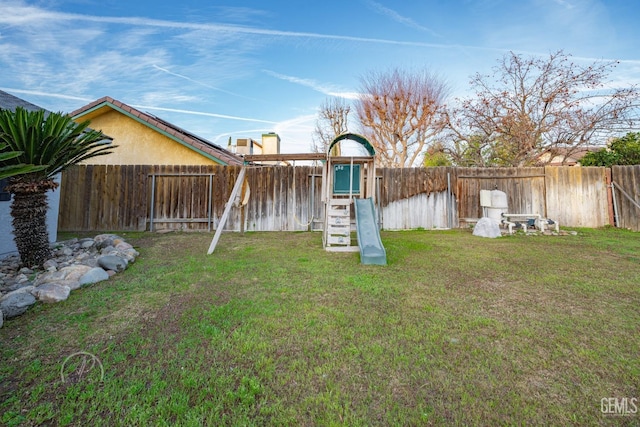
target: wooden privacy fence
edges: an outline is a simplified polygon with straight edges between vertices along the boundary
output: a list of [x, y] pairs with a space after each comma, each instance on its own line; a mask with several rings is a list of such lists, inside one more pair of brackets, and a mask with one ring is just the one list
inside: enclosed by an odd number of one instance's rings
[[[538, 213], [559, 222], [561, 226], [595, 227], [611, 224], [614, 214], [614, 199], [619, 226], [640, 231], [640, 209], [636, 205], [640, 200], [640, 166], [608, 168], [594, 167], [496, 168], [459, 168], [445, 167], [429, 168], [379, 169], [376, 190], [381, 223], [384, 229], [436, 228], [466, 226], [483, 215], [479, 200], [480, 190], [500, 189], [507, 194], [510, 213]], [[240, 170], [239, 166], [208, 166], [91, 165], [73, 167], [62, 175], [59, 223], [59, 231], [140, 231], [152, 229], [203, 230], [216, 229]], [[323, 229], [324, 206], [321, 197], [322, 172], [320, 167], [306, 166], [260, 166], [247, 168], [246, 179], [248, 186], [236, 201], [224, 230], [286, 231]], [[612, 179], [616, 188], [612, 193], [609, 183]]]
[[[238, 166], [226, 166], [205, 165], [199, 166], [99, 165], [75, 166], [64, 173], [62, 178], [59, 223], [59, 231], [85, 231], [170, 229], [185, 230], [208, 230], [216, 228], [240, 170]], [[239, 230], [243, 224], [247, 230], [306, 230], [314, 218], [322, 218], [322, 206], [320, 201], [321, 169], [308, 166], [292, 168], [268, 166], [248, 169], [247, 178], [249, 193], [248, 204], [241, 209], [234, 209], [224, 229]]]

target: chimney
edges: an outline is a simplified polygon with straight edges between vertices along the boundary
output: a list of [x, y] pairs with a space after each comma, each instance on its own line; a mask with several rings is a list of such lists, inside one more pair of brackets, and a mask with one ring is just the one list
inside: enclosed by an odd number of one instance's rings
[[271, 133], [262, 134], [262, 154], [280, 154], [280, 136], [273, 132], [269, 132]]

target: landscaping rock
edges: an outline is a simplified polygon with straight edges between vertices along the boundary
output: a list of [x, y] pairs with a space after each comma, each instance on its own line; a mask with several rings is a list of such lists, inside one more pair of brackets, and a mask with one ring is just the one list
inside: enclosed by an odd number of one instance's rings
[[112, 253], [115, 253], [116, 250], [114, 246], [109, 245], [104, 247], [103, 246], [100, 250], [100, 253], [103, 255], [108, 255]]
[[78, 289], [82, 286], [79, 281], [80, 280], [63, 280], [55, 283], [58, 283], [57, 284], [69, 287], [71, 291]]
[[67, 286], [56, 283], [47, 283], [37, 287], [32, 290], [32, 294], [39, 300], [45, 303], [49, 303], [58, 302], [66, 300], [69, 296], [71, 289]]
[[92, 247], [96, 244], [94, 239], [83, 239], [79, 241], [80, 244], [83, 249], [88, 249]]
[[133, 249], [133, 246], [126, 242], [121, 242], [117, 244], [116, 243], [115, 249], [122, 251], [127, 251], [125, 250]]
[[65, 267], [61, 269], [65, 274], [64, 280], [75, 281], [79, 281], [81, 277], [85, 275], [89, 271], [93, 268], [86, 265], [73, 265], [71, 266]]
[[20, 273], [19, 275], [15, 277], [15, 282], [18, 283], [25, 283], [29, 281], [27, 276], [23, 273]]
[[94, 237], [95, 244], [98, 249], [101, 249], [108, 246], [114, 246], [114, 241], [115, 239], [124, 240], [113, 234], [102, 234]]
[[474, 236], [485, 237], [492, 238], [501, 237], [501, 233], [499, 225], [496, 221], [488, 217], [484, 217], [479, 219], [474, 228], [473, 233]]
[[128, 263], [124, 258], [114, 255], [106, 255], [101, 257], [97, 261], [99, 266], [106, 270], [112, 270], [118, 272], [124, 271], [127, 267]]
[[0, 309], [0, 328], [2, 328], [3, 324], [3, 313]]
[[87, 272], [80, 278], [79, 283], [80, 286], [83, 286], [87, 284], [97, 283], [109, 279], [109, 274], [102, 268], [98, 267], [94, 267]]
[[45, 283], [64, 280], [66, 276], [66, 272], [61, 270], [57, 271], [53, 271], [42, 274], [38, 276], [34, 282], [36, 286]]
[[4, 318], [12, 318], [21, 315], [28, 310], [29, 307], [36, 303], [36, 299], [29, 291], [33, 289], [33, 287], [25, 287], [7, 294], [0, 298], [0, 311], [2, 311]]
[[37, 286], [48, 283], [59, 283], [68, 286], [73, 289], [76, 289], [81, 286], [78, 283], [81, 277], [89, 271], [91, 270], [92, 266], [83, 265], [73, 265], [64, 267], [57, 271], [46, 272], [38, 276], [35, 282], [36, 287]]
[[51, 259], [49, 260], [48, 260], [43, 264], [43, 268], [48, 271], [56, 271], [57, 267], [58, 269], [58, 264], [55, 260]]
[[26, 281], [28, 282], [17, 282], [13, 284], [7, 285], [6, 286], [6, 290], [9, 292], [17, 290], [25, 287], [32, 286], [34, 285], [32, 284], [34, 283]]
[[[73, 239], [52, 244], [53, 257], [44, 263], [42, 269], [24, 268], [16, 254], [0, 259], [0, 310], [5, 319], [21, 315], [39, 300], [49, 302], [63, 301], [68, 298], [69, 292], [79, 288], [86, 284], [100, 282], [123, 270], [140, 255], [131, 245], [115, 234], [103, 234], [93, 238]], [[107, 258], [102, 261], [110, 270], [98, 267], [99, 258]]]

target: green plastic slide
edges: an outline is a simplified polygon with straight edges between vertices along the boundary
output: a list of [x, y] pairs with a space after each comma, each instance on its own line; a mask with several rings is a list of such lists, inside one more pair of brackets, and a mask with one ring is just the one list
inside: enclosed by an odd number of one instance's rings
[[360, 199], [362, 198], [355, 198], [355, 210], [357, 237], [361, 255], [361, 263], [366, 264], [385, 265], [387, 264], [385, 247], [383, 247], [376, 219], [375, 210], [372, 198]]

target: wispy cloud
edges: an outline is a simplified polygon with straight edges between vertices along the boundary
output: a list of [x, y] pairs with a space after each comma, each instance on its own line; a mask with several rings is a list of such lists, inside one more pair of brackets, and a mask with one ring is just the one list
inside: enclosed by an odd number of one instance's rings
[[291, 119], [279, 122], [274, 128], [275, 132], [282, 137], [283, 141], [287, 141], [285, 149], [290, 152], [308, 152], [311, 148], [311, 144], [309, 136], [314, 130], [317, 118], [317, 114], [305, 114]]
[[[248, 117], [244, 117], [192, 110], [170, 108], [147, 105], [132, 104], [131, 106], [140, 110], [156, 110], [189, 115], [202, 116], [240, 121], [248, 122], [261, 123], [272, 125], [277, 125], [278, 122]], [[56, 93], [1, 87], [0, 90], [10, 93], [42, 97], [48, 97], [81, 102], [88, 103], [95, 100], [88, 98]]]
[[275, 127], [277, 132], [298, 131], [308, 131], [313, 130], [317, 118], [317, 114], [307, 114], [283, 121], [277, 123]]
[[268, 124], [276, 124], [277, 122], [270, 121], [247, 117], [243, 117], [213, 113], [197, 111], [181, 109], [169, 108], [153, 106], [143, 105], [131, 105], [134, 107], [141, 110], [154, 110], [165, 111], [175, 113], [212, 117], [224, 119], [228, 119], [242, 121], [263, 123]]
[[[246, 26], [212, 23], [199, 23], [164, 20], [139, 17], [114, 17], [67, 13], [48, 10], [30, 6], [14, 6], [8, 5], [0, 16], [0, 24], [16, 26], [25, 25], [33, 26], [49, 22], [60, 22], [78, 21], [84, 23], [90, 22], [141, 27], [151, 27], [178, 30], [206, 31], [221, 34], [242, 34], [268, 36], [287, 38], [299, 38], [318, 39], [372, 43], [448, 49], [458, 47], [481, 49], [487, 49], [486, 47], [476, 46], [465, 46], [453, 44], [443, 44], [408, 41], [317, 33], [274, 30]], [[398, 19], [409, 20], [396, 14]], [[394, 11], [384, 8], [387, 14]], [[424, 30], [428, 29], [418, 26]]]
[[211, 85], [197, 80], [184, 75], [179, 74], [171, 71], [165, 68], [158, 66], [154, 64], [151, 66], [155, 69], [173, 76], [189, 81], [193, 83], [207, 88], [234, 96], [246, 98], [245, 96], [234, 93]]
[[[300, 38], [319, 39], [368, 43], [397, 45], [443, 49], [468, 49], [498, 52], [504, 53], [514, 49], [496, 48], [487, 46], [451, 43], [432, 43], [341, 35], [304, 32], [273, 30], [246, 26], [212, 23], [197, 23], [155, 19], [140, 17], [115, 17], [68, 13], [52, 11], [33, 6], [29, 6], [18, 2], [11, 4], [3, 5], [3, 11], [0, 15], [0, 24], [12, 26], [22, 26], [36, 28], [41, 25], [47, 25], [53, 22], [60, 24], [69, 21], [90, 22], [143, 27], [212, 32], [221, 35], [239, 34], [269, 36], [284, 38]], [[429, 31], [434, 35], [440, 37], [440, 35], [408, 18], [372, 0], [365, 0], [374, 10], [402, 23], [424, 31]], [[567, 8], [574, 8], [574, 4], [566, 0], [552, 0]], [[542, 56], [546, 53], [534, 53]], [[97, 31], [94, 36], [98, 35]]]
[[376, 12], [383, 15], [388, 17], [393, 20], [401, 24], [411, 28], [426, 32], [436, 37], [443, 37], [431, 29], [423, 26], [414, 21], [412, 18], [406, 17], [391, 9], [386, 7], [379, 3], [372, 0], [369, 0], [364, 2], [369, 6]]
[[269, 70], [262, 70], [267, 74], [278, 79], [299, 85], [310, 88], [325, 95], [330, 96], [339, 97], [347, 99], [355, 99], [358, 97], [358, 93], [354, 92], [340, 91], [330, 85], [322, 84], [312, 79], [308, 79], [285, 75]]
[[[447, 50], [456, 49], [462, 51], [471, 50], [506, 53], [512, 50], [520, 53], [546, 56], [547, 52], [534, 52], [487, 46], [452, 43], [431, 43], [412, 41], [305, 32], [285, 31], [226, 24], [186, 22], [138, 17], [118, 17], [58, 12], [16, 2], [3, 5], [3, 12], [0, 16], [0, 24], [33, 29], [43, 26], [57, 28], [64, 27], [68, 38], [78, 41], [98, 38], [107, 29], [95, 28], [87, 28], [87, 23], [111, 24], [132, 27], [137, 30], [130, 30], [128, 36], [120, 38], [120, 45], [135, 46], [140, 42], [131, 42], [130, 38], [142, 38], [147, 34], [144, 29], [184, 30], [193, 32], [200, 41], [205, 33], [215, 35], [214, 40], [225, 40], [228, 44], [241, 42], [234, 35], [268, 36], [276, 38], [301, 38], [377, 44], [395, 45], [411, 47], [420, 47]], [[225, 92], [217, 86], [170, 70], [167, 65], [167, 61], [157, 60], [166, 57], [167, 53], [161, 45], [155, 49], [156, 60], [150, 64], [147, 60], [145, 66], [155, 66], [159, 70], [212, 90]], [[440, 35], [389, 8], [373, 0], [364, 0], [373, 10], [405, 25], [439, 36]], [[308, 81], [308, 86], [328, 95], [352, 98], [355, 94], [341, 94], [316, 82]], [[82, 22], [84, 29], [70, 30], [67, 22]], [[228, 70], [231, 76], [238, 72], [238, 68], [232, 67], [220, 67], [215, 71]], [[567, 0], [552, 0], [568, 8], [574, 6]], [[60, 51], [62, 43], [58, 42], [57, 46], [49, 46], [48, 51]], [[80, 57], [83, 49], [75, 49], [73, 57]], [[85, 35], [73, 34], [73, 31], [84, 31]], [[41, 44], [53, 43], [44, 38]], [[206, 54], [206, 50], [198, 50], [199, 55]], [[73, 46], [73, 43], [65, 43], [64, 46]], [[197, 50], [197, 45], [192, 43], [193, 48]], [[216, 57], [218, 61], [226, 58]], [[297, 82], [302, 85], [304, 79]], [[256, 38], [249, 38], [255, 43]], [[111, 70], [118, 68], [112, 65]], [[32, 44], [40, 43], [33, 40]], [[127, 62], [127, 57], [122, 59]]]

